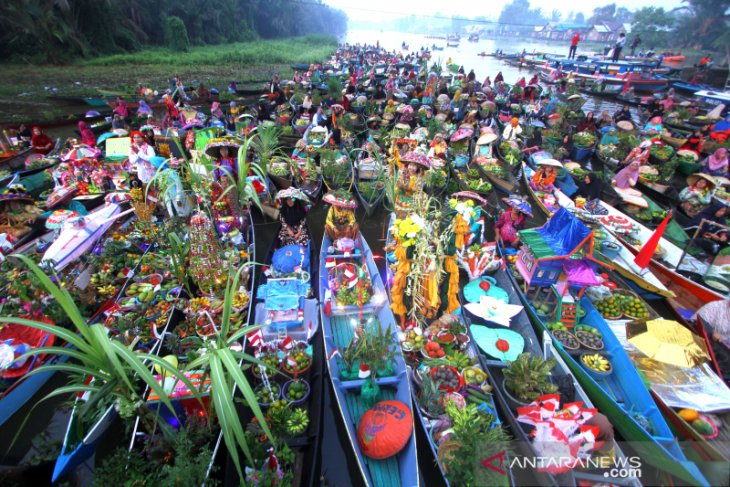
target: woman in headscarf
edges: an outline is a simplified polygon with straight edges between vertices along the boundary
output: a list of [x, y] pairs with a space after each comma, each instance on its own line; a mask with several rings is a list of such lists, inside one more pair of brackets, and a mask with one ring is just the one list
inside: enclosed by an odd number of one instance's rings
[[535, 172], [529, 184], [532, 189], [537, 191], [550, 192], [554, 189], [554, 184], [557, 177], [557, 168], [549, 165], [539, 165], [538, 169]]
[[649, 141], [643, 141], [639, 146], [632, 149], [621, 164], [627, 165], [632, 162], [636, 162], [640, 165], [644, 165], [648, 160], [650, 156], [651, 142]]
[[610, 115], [609, 116], [608, 110], [604, 110], [596, 119], [596, 125], [599, 129], [607, 126], [611, 126], [613, 124], [613, 120]]
[[495, 77], [494, 81], [495, 85], [500, 82], [504, 82], [504, 77], [501, 71], [495, 76]]
[[640, 164], [636, 161], [632, 161], [628, 166], [617, 173], [612, 180], [612, 185], [618, 189], [625, 190], [633, 188], [638, 181]]
[[520, 246], [520, 239], [518, 231], [524, 228], [527, 216], [532, 216], [530, 206], [527, 202], [513, 198], [505, 198], [504, 201], [511, 207], [504, 211], [495, 224], [495, 228], [498, 240], [504, 245], [516, 248]]
[[277, 192], [277, 199], [280, 203], [279, 220], [281, 226], [278, 237], [281, 246], [285, 246], [294, 244], [303, 245], [308, 245], [310, 238], [306, 221], [306, 216], [308, 209], [308, 200], [305, 194], [299, 190], [292, 188]]
[[87, 123], [82, 120], [78, 122], [78, 127], [81, 138], [82, 143], [92, 147], [96, 146], [97, 140], [95, 134], [91, 130]]
[[587, 131], [594, 132], [597, 130], [596, 123], [594, 116], [594, 112], [588, 112], [586, 116], [577, 126], [577, 132], [582, 132]]
[[697, 129], [690, 134], [687, 138], [685, 142], [677, 150], [686, 150], [691, 151], [699, 155], [701, 152], [702, 148], [705, 138], [702, 129]]
[[628, 106], [624, 105], [614, 114], [613, 119], [617, 123], [623, 121], [633, 122], [631, 114]]
[[51, 152], [54, 146], [53, 140], [49, 136], [45, 134], [39, 126], [34, 126], [32, 130], [31, 145], [35, 152], [39, 154], [46, 155]]
[[704, 166], [702, 172], [715, 176], [728, 176], [728, 163], [729, 165], [727, 150], [726, 148], [720, 147], [712, 154], [707, 158]]
[[143, 134], [138, 131], [133, 131], [131, 135], [132, 141], [131, 140], [128, 162], [130, 166], [136, 169], [137, 176], [142, 183], [147, 184], [151, 180], [157, 170], [150, 161], [156, 155], [153, 148], [147, 143]]
[[584, 181], [580, 183], [577, 191], [575, 194], [576, 197], [583, 197], [588, 201], [600, 199], [603, 186], [603, 181], [595, 173], [592, 172], [585, 174]]
[[153, 112], [145, 100], [140, 99], [138, 104], [137, 115], [139, 117], [145, 117], [153, 115]]
[[502, 135], [504, 140], [508, 141], [512, 141], [517, 140], [517, 136], [522, 133], [522, 128], [519, 124], [519, 119], [514, 117], [510, 120], [510, 124], [507, 126], [505, 128]]
[[727, 226], [728, 208], [725, 204], [718, 202], [714, 202], [698, 214], [685, 229], [691, 236], [699, 227], [700, 231], [699, 238], [695, 239], [695, 243], [697, 244], [707, 252], [714, 255], [718, 252], [721, 246], [727, 245], [728, 241], [728, 230], [723, 227]]
[[487, 76], [483, 82], [482, 84], [482, 88], [491, 87], [491, 81], [489, 76]]
[[715, 183], [710, 176], [703, 174], [695, 174], [688, 177], [688, 185], [679, 193], [680, 207], [689, 217], [693, 218], [696, 216], [712, 202], [712, 194], [715, 188]]
[[224, 122], [225, 120], [225, 116], [222, 110], [218, 101], [214, 101], [211, 105], [211, 117], [212, 121], [217, 121]]
[[614, 145], [618, 146], [619, 142], [620, 142], [617, 136], [617, 130], [613, 127], [609, 127], [604, 133], [600, 140], [598, 145], [601, 146]]
[[118, 114], [121, 118], [126, 119], [129, 117], [129, 111], [128, 106], [122, 97], [117, 97], [116, 104], [115, 108], [113, 109], [113, 113]]
[[653, 135], [661, 135], [663, 130], [662, 119], [659, 115], [651, 118], [651, 120], [646, 124], [643, 131]]
[[525, 88], [527, 85], [526, 81], [524, 76], [523, 75], [516, 83], [516, 85], [521, 86], [519, 87]]

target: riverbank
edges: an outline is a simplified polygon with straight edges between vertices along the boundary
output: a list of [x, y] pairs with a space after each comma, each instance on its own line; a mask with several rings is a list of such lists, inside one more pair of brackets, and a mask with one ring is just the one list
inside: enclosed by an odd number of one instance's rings
[[321, 61], [329, 57], [337, 46], [337, 38], [324, 36], [307, 36], [295, 38], [195, 47], [188, 52], [180, 53], [161, 48], [150, 48], [135, 53], [106, 56], [59, 65], [2, 64], [3, 75], [0, 79], [0, 121], [17, 123], [29, 120], [50, 120], [68, 113], [68, 107], [48, 102], [47, 95], [82, 96], [98, 96], [97, 89], [134, 93], [139, 83], [164, 91], [171, 76], [180, 75], [187, 86], [194, 80], [223, 91], [232, 79], [239, 83], [267, 81], [275, 73], [289, 74], [291, 64]]

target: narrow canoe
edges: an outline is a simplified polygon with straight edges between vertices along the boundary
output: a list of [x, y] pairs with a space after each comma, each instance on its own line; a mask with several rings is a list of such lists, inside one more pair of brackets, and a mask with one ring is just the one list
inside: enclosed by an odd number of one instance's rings
[[[357, 437], [357, 431], [360, 420], [368, 407], [361, 402], [359, 391], [365, 380], [344, 380], [342, 373], [343, 361], [334, 353], [338, 350], [344, 350], [354, 336], [353, 320], [377, 320], [381, 326], [395, 334], [397, 329], [384, 286], [370, 249], [360, 235], [357, 247], [351, 256], [337, 255], [328, 252], [332, 243], [325, 234], [320, 253], [319, 293], [323, 300], [321, 320], [328, 368], [334, 391], [337, 405], [362, 481], [369, 487], [411, 487], [419, 485], [418, 464], [416, 450], [415, 429], [404, 448], [397, 455], [381, 460], [377, 460], [366, 457], [361, 452]], [[371, 277], [373, 292], [371, 302], [362, 306], [342, 307], [332, 304], [330, 313], [326, 312], [328, 307], [329, 286], [327, 260], [333, 258], [338, 262], [354, 262], [365, 265]], [[374, 379], [380, 388], [380, 400], [397, 400], [411, 407], [410, 381], [397, 339], [394, 337], [393, 345], [398, 351], [395, 357], [394, 375]]]

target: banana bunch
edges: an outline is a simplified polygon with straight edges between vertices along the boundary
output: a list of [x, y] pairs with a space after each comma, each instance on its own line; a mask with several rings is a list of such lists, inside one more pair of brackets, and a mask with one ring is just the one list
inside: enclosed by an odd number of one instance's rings
[[600, 354], [585, 354], [580, 358], [588, 367], [594, 370], [601, 372], [607, 372], [611, 370], [611, 364], [607, 358]]
[[112, 285], [108, 285], [104, 286], [97, 287], [97, 291], [100, 295], [109, 296], [113, 295], [116, 291], [116, 287]]
[[249, 300], [249, 296], [247, 292], [239, 292], [234, 294], [232, 302], [233, 307], [240, 308], [244, 307], [248, 304]]

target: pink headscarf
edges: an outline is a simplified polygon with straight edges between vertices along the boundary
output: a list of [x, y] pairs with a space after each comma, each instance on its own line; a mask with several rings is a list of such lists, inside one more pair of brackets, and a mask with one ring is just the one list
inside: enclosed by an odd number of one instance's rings
[[122, 118], [127, 118], [128, 116], [128, 106], [124, 100], [120, 99], [117, 103], [116, 107], [114, 108], [113, 113], [119, 114]]
[[722, 147], [716, 150], [713, 154], [708, 157], [707, 162], [707, 168], [711, 171], [716, 171], [720, 170], [724, 167], [727, 168], [729, 163], [727, 155], [727, 149]]
[[628, 189], [632, 187], [630, 180], [634, 181], [634, 184], [638, 180], [639, 174], [639, 169], [640, 165], [637, 161], [632, 161], [627, 167], [623, 169], [614, 176], [613, 181], [615, 182], [615, 186], [619, 189]]
[[81, 137], [81, 142], [92, 147], [96, 145], [97, 141], [95, 134], [91, 130], [87, 123], [84, 121], [79, 121], [78, 126]]

